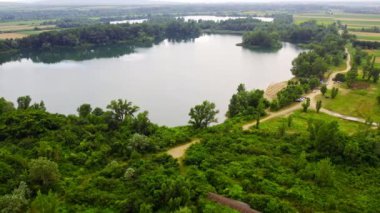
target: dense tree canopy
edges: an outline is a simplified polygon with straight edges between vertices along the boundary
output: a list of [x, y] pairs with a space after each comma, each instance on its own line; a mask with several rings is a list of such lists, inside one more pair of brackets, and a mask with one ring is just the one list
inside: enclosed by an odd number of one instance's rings
[[257, 30], [257, 31], [248, 32], [243, 35], [243, 41], [242, 45], [249, 48], [263, 48], [276, 49], [281, 47], [281, 44], [279, 40], [279, 36], [278, 34], [274, 32], [270, 32], [261, 30]]

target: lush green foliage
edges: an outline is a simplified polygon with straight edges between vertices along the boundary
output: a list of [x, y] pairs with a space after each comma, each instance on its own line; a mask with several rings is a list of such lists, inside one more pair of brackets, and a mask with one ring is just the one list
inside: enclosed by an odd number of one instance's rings
[[200, 105], [196, 105], [195, 107], [190, 109], [189, 115], [191, 119], [189, 122], [194, 128], [204, 128], [208, 127], [211, 123], [216, 123], [217, 121], [216, 117], [215, 117], [219, 112], [216, 108], [215, 104], [207, 101], [205, 101]]
[[245, 47], [252, 48], [263, 48], [276, 49], [281, 47], [282, 46], [279, 40], [279, 36], [278, 34], [274, 32], [270, 32], [261, 30], [257, 30], [257, 31], [248, 32], [243, 35], [243, 41], [242, 45]]
[[260, 115], [265, 115], [265, 110], [268, 106], [268, 102], [264, 97], [264, 92], [261, 90], [257, 90], [247, 91], [244, 84], [240, 84], [237, 89], [237, 93], [233, 95], [230, 101], [230, 102], [227, 113], [228, 117], [232, 118], [236, 116], [253, 115], [257, 114]]
[[128, 24], [112, 25], [94, 25], [59, 31], [52, 31], [30, 36], [22, 39], [0, 41], [0, 52], [8, 52], [12, 50], [22, 51], [51, 50], [59, 48], [82, 48], [90, 46], [99, 46], [113, 44], [126, 44], [134, 46], [149, 45], [161, 41], [166, 38], [179, 40], [195, 38], [200, 35], [200, 28], [193, 22], [186, 22], [180, 19], [170, 19], [157, 23]]
[[[378, 199], [379, 188], [375, 185], [379, 171], [379, 151], [369, 149], [379, 145], [375, 138], [379, 137], [378, 133], [372, 132], [362, 132], [353, 136], [349, 136], [340, 131], [336, 122], [324, 122], [320, 120], [309, 120], [309, 127], [299, 126], [305, 130], [295, 132], [285, 125], [272, 125], [267, 129], [255, 130], [250, 133], [242, 133], [241, 130], [230, 128], [222, 129], [204, 136], [202, 143], [193, 145], [188, 152], [184, 163], [190, 168], [195, 168], [201, 172], [218, 193], [246, 202], [254, 208], [264, 212], [301, 212], [318, 211], [359, 212], [363, 211], [376, 212], [372, 210], [379, 208]], [[285, 126], [283, 136], [277, 131], [269, 131]]]

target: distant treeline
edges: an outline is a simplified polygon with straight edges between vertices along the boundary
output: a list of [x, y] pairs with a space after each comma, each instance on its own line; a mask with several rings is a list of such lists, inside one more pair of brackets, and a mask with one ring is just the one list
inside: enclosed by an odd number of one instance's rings
[[374, 41], [365, 41], [355, 40], [354, 39], [353, 44], [356, 47], [360, 47], [364, 49], [376, 49], [380, 48], [380, 42]]
[[58, 48], [66, 48], [70, 49], [77, 48], [82, 48], [92, 46], [97, 46], [120, 43], [135, 46], [149, 45], [167, 38], [175, 40], [190, 39], [200, 36], [201, 32], [199, 26], [194, 22], [187, 22], [177, 19], [179, 20], [172, 20], [157, 24], [146, 23], [140, 24], [100, 25], [89, 26], [59, 31], [52, 31], [30, 36], [22, 39], [0, 41], [0, 53], [9, 53], [21, 51], [51, 50]]

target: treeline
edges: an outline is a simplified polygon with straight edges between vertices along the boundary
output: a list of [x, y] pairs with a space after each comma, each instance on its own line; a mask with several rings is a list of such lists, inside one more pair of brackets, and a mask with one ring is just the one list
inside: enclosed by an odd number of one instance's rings
[[355, 40], [352, 42], [354, 47], [360, 47], [364, 49], [379, 49], [380, 47], [380, 42], [374, 41], [367, 41]]
[[193, 22], [186, 22], [183, 20], [178, 19], [159, 24], [150, 24], [146, 23], [140, 24], [100, 25], [91, 26], [87, 27], [83, 27], [61, 31], [44, 32], [40, 34], [27, 37], [22, 39], [10, 40], [5, 40], [0, 42], [0, 52], [19, 51], [51, 50], [58, 48], [81, 48], [91, 46], [97, 46], [120, 43], [127, 44], [133, 46], [149, 45], [161, 41], [166, 38], [173, 39], [189, 39], [197, 37], [200, 35], [200, 28]]

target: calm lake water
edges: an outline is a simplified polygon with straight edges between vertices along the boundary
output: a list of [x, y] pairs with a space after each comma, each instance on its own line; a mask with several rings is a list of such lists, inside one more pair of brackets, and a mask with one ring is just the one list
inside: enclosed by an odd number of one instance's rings
[[168, 41], [163, 42], [150, 48], [138, 48], [132, 53], [128, 50], [123, 54], [114, 54], [118, 57], [102, 58], [86, 58], [89, 60], [65, 60], [60, 62], [47, 64], [34, 62], [30, 59], [22, 59], [18, 61], [8, 62], [0, 66], [0, 96], [15, 102], [18, 96], [30, 95], [34, 101], [44, 100], [49, 111], [66, 114], [75, 113], [78, 106], [84, 103], [89, 103], [94, 107], [98, 106], [104, 108], [111, 100], [120, 98], [127, 99], [137, 105], [143, 110], [149, 110], [151, 121], [164, 125], [173, 126], [187, 124], [189, 109], [205, 100], [215, 102], [220, 112], [218, 120], [222, 121], [227, 110], [229, 101], [239, 83], [245, 83], [248, 89], [264, 89], [272, 83], [283, 81], [292, 77], [290, 70], [292, 60], [302, 51], [290, 43], [284, 43], [283, 48], [275, 52], [268, 52], [252, 51], [235, 45], [241, 41], [241, 36], [227, 35], [205, 35], [190, 42], [173, 43]]

